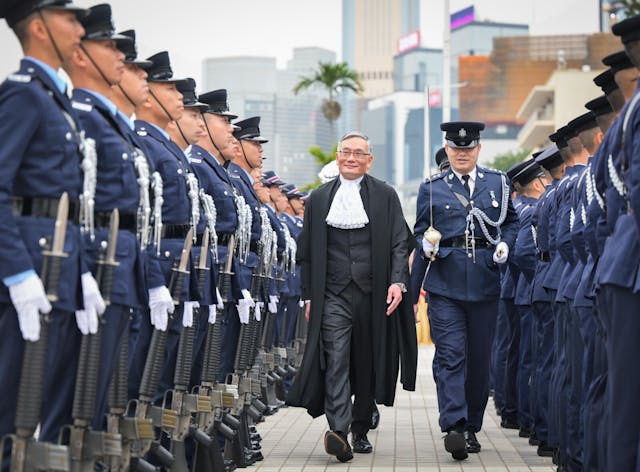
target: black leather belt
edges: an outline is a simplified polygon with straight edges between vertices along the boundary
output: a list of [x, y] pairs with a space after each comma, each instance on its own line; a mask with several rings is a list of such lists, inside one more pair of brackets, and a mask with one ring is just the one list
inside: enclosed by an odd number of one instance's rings
[[550, 253], [547, 251], [540, 251], [538, 255], [539, 260], [543, 262], [550, 262]]
[[218, 236], [218, 245], [223, 246], [228, 246], [231, 237], [233, 233], [219, 233]]
[[440, 241], [439, 247], [450, 247], [457, 248], [472, 249], [472, 239], [475, 240], [475, 249], [486, 248], [491, 248], [494, 246], [488, 240], [481, 238], [468, 238], [468, 243], [466, 238], [462, 236], [463, 237], [457, 237], [444, 240]]
[[176, 224], [165, 224], [162, 228], [162, 238], [175, 239], [183, 239], [186, 237], [189, 230], [192, 226], [185, 224], [186, 225]]
[[258, 245], [257, 241], [253, 240], [252, 240], [250, 244], [250, 251], [255, 253], [258, 254]]
[[[40, 197], [12, 197], [12, 204], [13, 214], [16, 216], [27, 216], [56, 219], [57, 215], [59, 200], [58, 198]], [[68, 220], [78, 225], [79, 217], [79, 213], [80, 205], [78, 201], [70, 200], [69, 205]]]
[[[119, 230], [126, 230], [135, 233], [137, 229], [137, 216], [133, 213], [121, 212], [119, 215]], [[94, 224], [96, 228], [108, 228], [110, 223], [111, 212], [96, 212], [94, 216]]]

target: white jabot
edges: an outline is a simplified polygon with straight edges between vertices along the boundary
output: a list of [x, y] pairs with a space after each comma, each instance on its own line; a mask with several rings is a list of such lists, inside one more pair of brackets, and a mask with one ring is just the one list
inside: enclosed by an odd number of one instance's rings
[[369, 220], [364, 208], [360, 194], [360, 183], [363, 177], [353, 180], [344, 179], [341, 175], [340, 180], [341, 184], [337, 190], [326, 219], [327, 224], [333, 227], [341, 229], [352, 229], [361, 228], [368, 224]]

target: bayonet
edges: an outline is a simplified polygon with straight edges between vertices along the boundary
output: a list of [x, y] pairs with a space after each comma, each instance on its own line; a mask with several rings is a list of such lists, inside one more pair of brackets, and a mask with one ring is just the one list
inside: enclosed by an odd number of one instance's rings
[[50, 248], [46, 248], [46, 240], [43, 241], [45, 248], [42, 252], [43, 258], [41, 276], [49, 301], [54, 302], [58, 300], [58, 290], [61, 272], [62, 260], [69, 256], [64, 251], [64, 242], [65, 244], [69, 207], [69, 200], [68, 193], [64, 192], [61, 196], [58, 205], [57, 214], [54, 227], [54, 233]]
[[105, 246], [101, 246], [101, 256], [97, 262], [96, 281], [106, 305], [111, 304], [111, 291], [113, 283], [114, 268], [120, 265], [116, 260], [116, 254], [119, 225], [119, 211], [116, 207], [111, 213], [108, 234], [108, 239]]
[[178, 305], [180, 302], [180, 296], [181, 296], [185, 278], [190, 272], [187, 270], [189, 262], [190, 254], [193, 242], [193, 228], [190, 228], [185, 238], [181, 255], [177, 264], [174, 261], [174, 267], [172, 268], [172, 272], [169, 289], [173, 299], [174, 304]]

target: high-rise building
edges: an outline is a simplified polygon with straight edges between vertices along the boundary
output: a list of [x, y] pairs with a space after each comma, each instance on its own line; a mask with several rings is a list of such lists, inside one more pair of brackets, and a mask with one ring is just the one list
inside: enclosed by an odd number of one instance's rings
[[261, 57], [234, 57], [206, 59], [203, 64], [203, 91], [225, 88], [229, 91], [229, 108], [242, 119], [252, 116], [261, 116], [261, 133], [270, 140], [264, 146], [264, 169], [274, 169], [285, 181], [300, 185], [313, 182], [320, 167], [308, 151], [314, 144], [328, 152], [333, 144], [328, 121], [322, 114], [321, 105], [326, 93], [322, 88], [313, 88], [296, 95], [292, 91], [301, 76], [309, 76], [320, 62], [336, 62], [335, 52], [320, 48], [294, 48], [293, 57], [282, 71], [277, 69], [275, 58]]
[[359, 73], [364, 87], [363, 97], [372, 98], [388, 94], [393, 91], [393, 57], [398, 51], [398, 41], [402, 35], [419, 28], [419, 0], [343, 0], [343, 60]]

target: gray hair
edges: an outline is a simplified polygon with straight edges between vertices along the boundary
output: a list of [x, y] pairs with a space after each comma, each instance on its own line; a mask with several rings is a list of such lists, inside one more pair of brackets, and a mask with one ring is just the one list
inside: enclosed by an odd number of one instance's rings
[[341, 137], [338, 143], [338, 150], [341, 150], [343, 141], [344, 141], [348, 139], [357, 137], [362, 139], [365, 140], [369, 152], [371, 152], [371, 144], [369, 139], [366, 135], [361, 132], [357, 131], [350, 131]]

